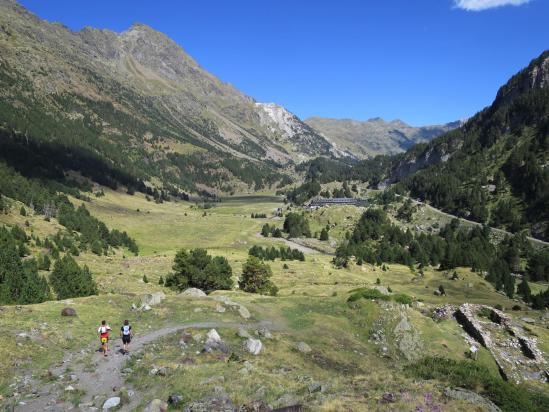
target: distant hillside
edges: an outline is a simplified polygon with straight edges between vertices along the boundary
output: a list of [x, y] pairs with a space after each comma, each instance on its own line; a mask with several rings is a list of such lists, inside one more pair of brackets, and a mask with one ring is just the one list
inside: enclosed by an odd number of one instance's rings
[[[252, 99], [204, 70], [179, 46], [169, 38], [147, 26], [137, 23], [123, 33], [88, 28], [74, 32], [59, 24], [52, 24], [38, 18], [13, 1], [0, 0], [0, 129], [17, 139], [63, 146], [85, 152], [87, 156], [154, 186], [174, 186], [193, 191], [231, 191], [237, 189], [258, 188], [288, 179], [279, 169], [286, 164], [320, 155], [331, 156], [337, 153], [331, 144], [292, 115], [298, 132], [289, 132], [278, 122], [265, 123], [265, 110]], [[64, 170], [80, 170], [80, 165], [75, 162]], [[4, 152], [0, 158], [10, 157]]]
[[427, 142], [449, 131], [459, 127], [462, 123], [458, 121], [442, 125], [418, 127], [413, 127], [400, 120], [395, 120], [388, 122], [380, 118], [375, 118], [364, 121], [360, 121], [348, 119], [332, 119], [315, 117], [304, 120], [308, 125], [332, 142], [338, 148], [355, 154], [360, 157], [365, 157], [383, 154], [394, 154], [403, 152], [415, 144]]
[[535, 236], [545, 239], [549, 238], [549, 134], [549, 51], [545, 51], [526, 68], [511, 78], [498, 92], [492, 105], [478, 113], [462, 127], [434, 140], [427, 145], [413, 148], [394, 163], [387, 176], [388, 182], [399, 181], [415, 196], [432, 202], [435, 206], [459, 215], [515, 231], [525, 228], [530, 229]]

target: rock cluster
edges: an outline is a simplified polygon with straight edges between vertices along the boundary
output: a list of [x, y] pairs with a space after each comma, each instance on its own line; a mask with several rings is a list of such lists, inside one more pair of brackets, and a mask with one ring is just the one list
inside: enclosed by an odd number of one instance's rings
[[[545, 379], [545, 374], [543, 370], [546, 361], [542, 352], [537, 346], [536, 338], [527, 336], [525, 330], [510, 317], [500, 310], [483, 305], [465, 303], [459, 307], [456, 313], [456, 318], [463, 326], [465, 331], [491, 352], [503, 376], [507, 379], [518, 383], [528, 379]], [[484, 321], [478, 317], [482, 312], [487, 313], [490, 317]]]
[[456, 307], [454, 305], [446, 304], [445, 304], [434, 309], [434, 310], [431, 316], [433, 320], [438, 321], [446, 320], [453, 316], [456, 311]]

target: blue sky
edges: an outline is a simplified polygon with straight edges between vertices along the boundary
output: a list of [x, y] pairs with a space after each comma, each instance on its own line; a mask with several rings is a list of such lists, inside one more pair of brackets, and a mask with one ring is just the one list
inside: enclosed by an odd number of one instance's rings
[[279, 103], [303, 118], [315, 116], [362, 119], [379, 116], [389, 120], [399, 118], [414, 125], [442, 123], [470, 116], [491, 102], [499, 86], [549, 46], [549, 0], [196, 0], [169, 1], [125, 0], [19, 0], [22, 4], [44, 19], [63, 23], [75, 31], [87, 26], [123, 31], [136, 22], [145, 23], [173, 38], [206, 69], [259, 101]]

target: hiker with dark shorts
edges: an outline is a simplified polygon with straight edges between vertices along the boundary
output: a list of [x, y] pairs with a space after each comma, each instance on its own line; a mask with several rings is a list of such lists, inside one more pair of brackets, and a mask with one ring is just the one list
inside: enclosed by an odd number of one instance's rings
[[109, 332], [112, 330], [105, 320], [102, 320], [101, 325], [98, 329], [98, 334], [100, 339], [101, 345], [102, 350], [104, 354], [104, 356], [107, 356], [109, 336]]
[[125, 320], [120, 333], [122, 339], [123, 347], [123, 353], [125, 354], [129, 353], [129, 345], [131, 341], [132, 337], [132, 333], [131, 326], [128, 320]]

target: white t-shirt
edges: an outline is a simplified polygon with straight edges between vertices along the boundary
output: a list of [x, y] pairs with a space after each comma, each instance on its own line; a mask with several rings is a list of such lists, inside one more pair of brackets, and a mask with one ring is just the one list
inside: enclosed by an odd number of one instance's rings
[[104, 325], [106, 326], [100, 326], [98, 329], [98, 333], [103, 334], [104, 334], [112, 330], [109, 325]]
[[478, 348], [477, 347], [473, 345], [473, 346], [470, 347], [470, 350], [473, 354], [477, 352], [478, 350]]
[[131, 326], [129, 325], [123, 325], [121, 329], [122, 334], [126, 336], [131, 334]]

